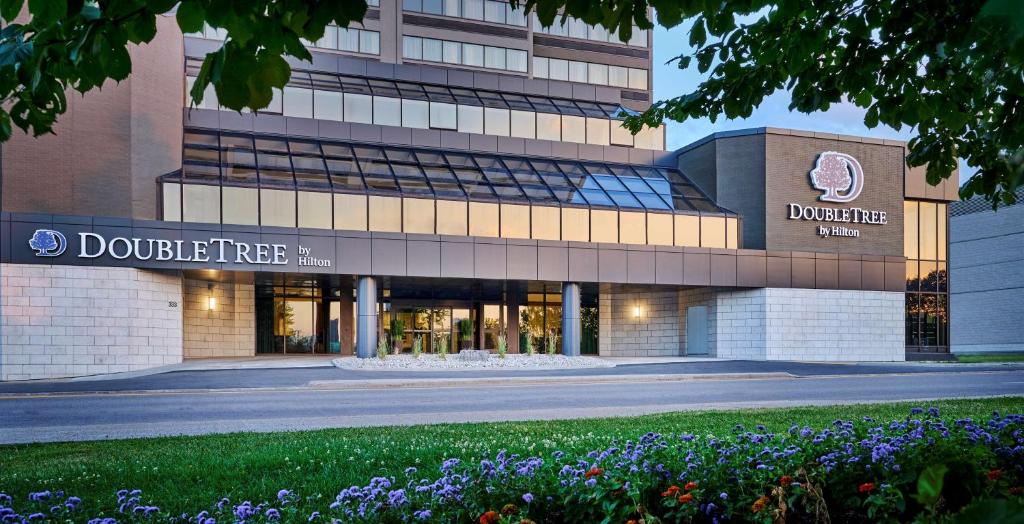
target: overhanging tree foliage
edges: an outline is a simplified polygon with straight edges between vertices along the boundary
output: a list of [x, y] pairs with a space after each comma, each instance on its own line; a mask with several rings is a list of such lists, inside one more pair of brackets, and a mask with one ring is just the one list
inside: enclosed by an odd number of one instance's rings
[[[657, 22], [669, 28], [690, 21], [689, 51], [673, 60], [681, 68], [695, 67], [707, 77], [693, 92], [654, 104], [647, 112], [626, 122], [632, 131], [670, 119], [747, 117], [771, 93], [786, 88], [792, 95], [791, 109], [812, 113], [848, 99], [866, 110], [865, 125], [914, 128], [908, 163], [913, 166], [928, 164], [928, 182], [935, 184], [950, 176], [960, 158], [979, 170], [961, 190], [962, 197], [983, 194], [995, 204], [1014, 202], [1014, 191], [1024, 179], [1024, 1], [1015, 0], [517, 0], [546, 24], [559, 22], [563, 13], [604, 26], [627, 40], [633, 24], [650, 29], [649, 7], [655, 8]], [[24, 0], [0, 0], [0, 15], [7, 24], [0, 33], [0, 141], [9, 139], [13, 125], [36, 135], [47, 133], [66, 108], [66, 88], [85, 93], [109, 80], [122, 81], [132, 71], [127, 45], [149, 42], [156, 33], [156, 16], [176, 8], [177, 24], [186, 32], [198, 31], [204, 23], [226, 29], [228, 37], [221, 49], [206, 56], [191, 95], [199, 103], [206, 85], [213, 84], [221, 104], [233, 110], [266, 108], [273, 89], [285, 86], [291, 71], [283, 57], [311, 58], [301, 40], [318, 41], [329, 22], [344, 26], [362, 20], [367, 8], [364, 0], [119, 0], [27, 0], [27, 14]]]

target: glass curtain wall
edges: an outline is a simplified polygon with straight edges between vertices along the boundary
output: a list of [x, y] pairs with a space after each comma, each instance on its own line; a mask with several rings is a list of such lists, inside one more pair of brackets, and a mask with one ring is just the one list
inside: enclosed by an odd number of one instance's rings
[[906, 301], [905, 316], [906, 346], [908, 352], [949, 353], [949, 300], [947, 275], [948, 211], [946, 204], [926, 201], [906, 201], [904, 205], [906, 273]]

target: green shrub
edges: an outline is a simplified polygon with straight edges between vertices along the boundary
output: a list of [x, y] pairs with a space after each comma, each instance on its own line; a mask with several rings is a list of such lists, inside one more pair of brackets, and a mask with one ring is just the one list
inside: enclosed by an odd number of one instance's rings
[[554, 332], [551, 332], [547, 338], [546, 351], [548, 355], [552, 356], [557, 353], [556, 336]]
[[390, 332], [392, 344], [395, 354], [401, 353], [403, 343], [405, 328], [404, 320], [397, 318], [391, 320], [390, 327]]
[[389, 352], [389, 348], [388, 344], [387, 337], [381, 336], [378, 341], [377, 350], [376, 349], [377, 357], [382, 360], [385, 359]]
[[412, 349], [412, 354], [414, 358], [419, 358], [422, 351], [422, 335], [417, 335], [414, 337]]
[[441, 360], [446, 360], [448, 350], [449, 336], [446, 334], [440, 334], [437, 339], [436, 353]]
[[504, 334], [498, 336], [497, 341], [497, 354], [500, 359], [504, 359], [507, 353], [507, 340]]

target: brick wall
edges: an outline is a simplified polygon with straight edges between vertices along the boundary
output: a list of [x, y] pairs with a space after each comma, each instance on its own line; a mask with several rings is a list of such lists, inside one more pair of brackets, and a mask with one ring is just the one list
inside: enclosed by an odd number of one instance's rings
[[42, 379], [130, 371], [180, 362], [182, 355], [181, 275], [177, 274], [127, 268], [86, 267], [2, 264], [0, 268], [0, 380]]
[[897, 292], [767, 288], [741, 291], [718, 291], [717, 296], [717, 332], [716, 357], [764, 360], [845, 361], [902, 361], [905, 357], [903, 326], [904, 294]]
[[[255, 301], [253, 284], [228, 282], [214, 282], [185, 278], [183, 288], [184, 343], [183, 348], [184, 358], [242, 357], [255, 355]], [[217, 301], [212, 311], [208, 305], [211, 294]]]
[[[641, 357], [654, 356], [677, 356], [681, 354], [681, 343], [679, 293], [677, 288], [648, 286], [602, 284], [599, 290], [599, 354], [603, 356]], [[640, 316], [636, 318], [634, 310], [636, 306], [640, 308]]]

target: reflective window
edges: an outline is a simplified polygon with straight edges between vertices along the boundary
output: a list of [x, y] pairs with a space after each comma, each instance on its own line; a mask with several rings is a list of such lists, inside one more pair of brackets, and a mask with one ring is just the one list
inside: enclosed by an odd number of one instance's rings
[[484, 132], [483, 117], [483, 107], [458, 105], [458, 132], [481, 134]]
[[560, 211], [559, 207], [531, 206], [531, 238], [542, 240], [560, 240]]
[[587, 63], [574, 61], [568, 63], [568, 80], [572, 82], [587, 83], [588, 79], [588, 67]]
[[441, 40], [433, 39], [428, 39], [424, 38], [422, 42], [422, 59], [428, 61], [439, 62], [443, 62], [443, 43]]
[[590, 63], [588, 66], [588, 82], [593, 84], [602, 85], [608, 85], [608, 65], [602, 64]]
[[434, 220], [435, 212], [433, 199], [411, 199], [407, 198], [403, 200], [403, 231], [409, 233], [434, 234]]
[[620, 239], [620, 243], [637, 244], [647, 244], [646, 225], [646, 214], [641, 212], [632, 212], [620, 211], [619, 218], [621, 230]]
[[421, 37], [405, 36], [403, 38], [403, 58], [412, 59], [422, 59], [422, 41]]
[[341, 121], [343, 120], [343, 93], [334, 91], [324, 91], [316, 90], [313, 96], [313, 110], [314, 108], [313, 118], [319, 119]]
[[262, 226], [296, 227], [296, 195], [295, 191], [272, 189], [260, 189], [260, 221]]
[[468, 19], [483, 20], [484, 18], [484, 0], [463, 0], [463, 7], [462, 16]]
[[345, 122], [373, 124], [373, 104], [371, 96], [348, 93], [344, 93], [344, 108]]
[[332, 196], [330, 193], [320, 192], [300, 191], [297, 193], [298, 203], [298, 227], [312, 228], [331, 229], [333, 221], [332, 216]]
[[568, 79], [568, 61], [563, 59], [557, 59], [551, 58], [548, 63], [549, 79], [567, 81]]
[[436, 204], [437, 212], [437, 223], [436, 230], [437, 234], [448, 235], [459, 235], [464, 236], [468, 234], [467, 221], [467, 202], [463, 201], [437, 200]]
[[562, 240], [569, 241], [576, 241], [585, 242], [590, 241], [590, 223], [589, 210], [585, 208], [575, 208], [567, 207], [561, 209]]
[[442, 61], [446, 63], [458, 64], [462, 63], [462, 46], [460, 42], [443, 41], [442, 46]]
[[499, 237], [499, 205], [479, 202], [469, 202], [469, 236]]
[[578, 143], [586, 143], [586, 128], [585, 119], [582, 117], [563, 115], [561, 118], [561, 127], [562, 141]]
[[734, 218], [726, 218], [726, 247], [729, 249], [737, 249], [739, 245], [738, 230], [738, 220]]
[[182, 191], [183, 209], [183, 222], [217, 223], [221, 222], [220, 205], [220, 187], [194, 184], [185, 184]]
[[480, 67], [484, 67], [484, 46], [473, 44], [463, 43], [462, 48], [463, 64], [473, 66]]
[[509, 136], [510, 130], [510, 114], [509, 110], [492, 108], [484, 108], [485, 134], [501, 136]]
[[535, 137], [542, 140], [561, 141], [561, 117], [555, 114], [541, 113], [536, 113], [537, 136]]
[[617, 87], [628, 87], [628, 72], [627, 68], [618, 66], [609, 66], [609, 80], [608, 84]]
[[454, 104], [430, 102], [430, 127], [441, 129], [457, 129], [457, 106]]
[[675, 227], [675, 246], [699, 247], [701, 245], [700, 240], [700, 217], [696, 215], [690, 215], [679, 214], [674, 215]]
[[606, 119], [594, 118], [586, 118], [586, 142], [590, 144], [603, 145], [610, 145], [610, 121]]
[[240, 187], [224, 186], [222, 190], [223, 196], [223, 223], [243, 225], [259, 225], [259, 195], [257, 189]]
[[171, 183], [164, 183], [161, 188], [162, 204], [162, 219], [166, 221], [172, 221], [176, 222], [181, 221], [182, 217], [181, 184]]
[[725, 218], [713, 216], [700, 216], [701, 225], [700, 234], [700, 246], [712, 248], [726, 248], [726, 243]]
[[652, 245], [657, 245], [670, 246], [674, 244], [673, 228], [673, 215], [666, 213], [647, 213], [647, 242]]
[[312, 118], [313, 114], [313, 92], [309, 89], [305, 89], [289, 87], [285, 87], [283, 91], [283, 115], [295, 117]]
[[627, 128], [623, 127], [619, 121], [610, 122], [610, 143], [616, 145], [620, 145], [632, 147], [634, 143], [633, 136]]
[[379, 125], [402, 126], [401, 107], [401, 100], [396, 98], [390, 98], [375, 96], [373, 99], [373, 123]]
[[412, 128], [420, 128], [425, 129], [430, 127], [429, 116], [429, 102], [420, 100], [409, 100], [403, 99], [401, 108], [402, 126]]
[[937, 229], [937, 205], [932, 202], [919, 202], [919, 221], [920, 227], [919, 242], [920, 246], [919, 251], [919, 258], [926, 260], [936, 260], [938, 252], [937, 245], [937, 240], [938, 236]]
[[369, 228], [371, 231], [390, 232], [401, 232], [402, 220], [402, 199], [395, 197], [371, 196], [369, 198]]
[[591, 242], [618, 243], [619, 234], [618, 212], [611, 210], [603, 210], [593, 209], [590, 213], [591, 225]]
[[528, 58], [528, 54], [525, 50], [507, 49], [507, 67], [508, 71], [526, 72], [528, 68], [527, 64]]
[[533, 76], [536, 78], [549, 78], [549, 59], [545, 57], [539, 57], [535, 56], [533, 60]]
[[514, 137], [536, 139], [536, 113], [529, 111], [512, 110], [510, 113], [510, 135]]
[[628, 82], [630, 88], [635, 89], [646, 90], [648, 87], [647, 71], [640, 69], [630, 68], [628, 72]]
[[502, 204], [500, 212], [501, 214], [501, 237], [506, 238], [519, 238], [521, 239], [530, 238], [530, 206], [526, 205], [520, 205]]
[[334, 225], [335, 229], [342, 230], [363, 231], [367, 230], [367, 195], [345, 194], [334, 194]]

